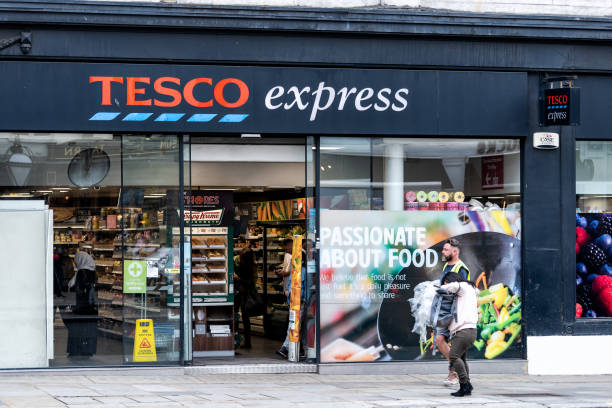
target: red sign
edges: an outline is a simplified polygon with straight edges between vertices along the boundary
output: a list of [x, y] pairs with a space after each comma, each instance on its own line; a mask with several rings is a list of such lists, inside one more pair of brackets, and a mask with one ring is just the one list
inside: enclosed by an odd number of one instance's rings
[[500, 189], [504, 187], [504, 155], [499, 155], [495, 156], [481, 157], [481, 184], [483, 190], [492, 189]]

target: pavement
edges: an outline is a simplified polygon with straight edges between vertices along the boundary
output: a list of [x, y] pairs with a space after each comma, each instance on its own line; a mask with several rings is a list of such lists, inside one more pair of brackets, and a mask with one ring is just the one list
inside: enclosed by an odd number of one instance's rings
[[500, 408], [505, 407], [612, 407], [612, 376], [531, 376], [523, 374], [474, 374], [471, 379], [475, 389], [471, 397], [457, 398], [448, 395], [453, 390], [442, 386], [442, 375], [331, 375], [309, 374], [220, 374], [190, 375], [159, 371], [130, 371], [117, 374], [111, 370], [103, 373], [71, 372], [67, 371], [58, 373], [21, 372], [0, 374], [0, 407], [69, 407], [73, 408], [112, 407], [267, 407], [327, 407], [331, 408], [392, 407], [466, 407], [475, 406]]

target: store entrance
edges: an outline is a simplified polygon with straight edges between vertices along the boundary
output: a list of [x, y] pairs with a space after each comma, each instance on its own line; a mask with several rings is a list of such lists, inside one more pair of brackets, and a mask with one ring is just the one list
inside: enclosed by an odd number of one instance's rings
[[300, 295], [294, 307], [300, 306], [300, 361], [315, 361], [315, 299], [314, 268], [307, 274], [308, 253], [312, 253], [313, 238], [307, 234], [308, 210], [312, 205], [306, 190], [306, 138], [269, 137], [258, 135], [238, 135], [225, 137], [193, 136], [185, 147], [186, 164], [185, 201], [186, 247], [190, 249], [191, 292], [193, 333], [192, 345], [194, 365], [215, 364], [276, 363], [288, 361], [289, 294], [291, 286], [291, 264], [297, 255], [300, 268]]

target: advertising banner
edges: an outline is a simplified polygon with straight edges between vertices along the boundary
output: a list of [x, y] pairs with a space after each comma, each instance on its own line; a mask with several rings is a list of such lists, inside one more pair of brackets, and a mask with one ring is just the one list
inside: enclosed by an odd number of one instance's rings
[[295, 235], [293, 238], [292, 259], [291, 266], [291, 284], [290, 299], [289, 322], [289, 338], [290, 342], [300, 342], [300, 327], [302, 323], [300, 319], [301, 309], [301, 301], [302, 265], [302, 235]]
[[470, 270], [470, 278], [481, 291], [478, 299], [479, 315], [477, 340], [467, 356], [474, 358], [522, 357], [521, 316], [520, 211], [368, 211], [322, 210], [320, 224], [321, 362], [332, 362], [443, 359], [442, 353], [432, 354], [432, 328], [425, 325], [429, 312], [425, 288], [432, 287], [430, 282], [440, 279], [445, 262], [440, 251], [447, 239], [454, 238], [460, 242], [459, 257]]
[[233, 209], [233, 196], [232, 191], [220, 190], [195, 190], [191, 191], [185, 191], [184, 214], [184, 220], [186, 225], [228, 226], [231, 225], [231, 213]]
[[305, 219], [306, 203], [306, 198], [300, 198], [298, 199], [281, 200], [261, 202], [257, 204], [257, 221], [277, 221], [292, 220]]

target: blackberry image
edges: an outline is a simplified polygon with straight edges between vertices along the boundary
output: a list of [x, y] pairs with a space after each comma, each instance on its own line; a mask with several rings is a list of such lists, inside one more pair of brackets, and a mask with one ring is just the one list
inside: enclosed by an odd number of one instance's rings
[[580, 304], [583, 308], [583, 313], [586, 313], [587, 310], [592, 310], [594, 306], [593, 304], [591, 286], [584, 284], [586, 285], [581, 285], [577, 287], [576, 294], [576, 302]]
[[580, 250], [582, 260], [587, 267], [590, 273], [597, 273], [601, 267], [606, 263], [607, 258], [605, 252], [593, 243], [589, 243]]
[[606, 216], [602, 216], [598, 221], [599, 221], [596, 232], [600, 235], [604, 234], [608, 234], [612, 235], [612, 217]]

